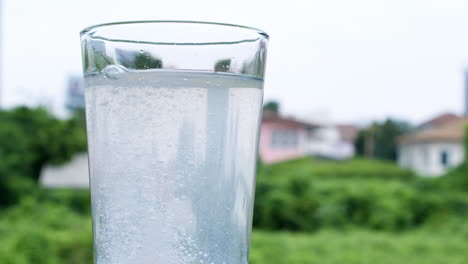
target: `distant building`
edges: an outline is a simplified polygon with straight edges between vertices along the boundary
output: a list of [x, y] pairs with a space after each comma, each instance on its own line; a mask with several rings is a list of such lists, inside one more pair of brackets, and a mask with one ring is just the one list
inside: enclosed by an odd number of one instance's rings
[[307, 122], [285, 117], [281, 117], [278, 113], [266, 110], [263, 115], [261, 127], [259, 151], [261, 160], [266, 163], [273, 163], [306, 156], [316, 156], [329, 159], [343, 160], [353, 157], [355, 153], [354, 142], [358, 131], [357, 127], [350, 125], [335, 125]]
[[49, 165], [43, 168], [40, 179], [40, 183], [43, 187], [50, 188], [89, 188], [88, 156], [86, 153], [82, 153], [75, 156], [72, 160], [65, 164], [57, 166], [53, 166]]
[[452, 168], [461, 164], [465, 159], [464, 145], [465, 127], [468, 123], [468, 69], [465, 73], [465, 103], [464, 116], [459, 116], [455, 114], [449, 113], [442, 114], [434, 118], [419, 125], [416, 132], [402, 137], [399, 142], [398, 153], [398, 162], [400, 166], [413, 169], [416, 172], [423, 176], [438, 176], [442, 175]]
[[449, 122], [459, 120], [461, 116], [451, 113], [445, 113], [438, 116], [419, 125], [417, 128], [418, 131], [423, 131], [433, 129], [441, 126]]
[[312, 130], [319, 127], [318, 126], [295, 120], [296, 119], [282, 117], [277, 113], [273, 111], [265, 110], [262, 119], [260, 136], [259, 151], [260, 159], [266, 163], [272, 163], [297, 158], [301, 157], [306, 155], [308, 148], [308, 138]]
[[398, 163], [403, 167], [410, 168], [422, 176], [438, 176], [444, 174], [450, 169], [459, 165], [464, 161], [464, 149], [463, 144], [465, 128], [468, 119], [449, 114], [444, 114], [422, 124], [419, 128], [417, 132], [407, 135], [401, 138], [399, 144], [399, 152]]
[[66, 92], [66, 102], [65, 104], [66, 108], [72, 111], [79, 109], [83, 109], [85, 107], [84, 94], [84, 89], [83, 78], [80, 76], [70, 76], [68, 80], [68, 84]]
[[348, 159], [354, 156], [355, 154], [354, 140], [356, 139], [358, 132], [358, 127], [351, 125], [321, 125], [316, 129], [311, 131], [308, 142], [308, 149], [307, 154], [309, 155], [338, 160]]

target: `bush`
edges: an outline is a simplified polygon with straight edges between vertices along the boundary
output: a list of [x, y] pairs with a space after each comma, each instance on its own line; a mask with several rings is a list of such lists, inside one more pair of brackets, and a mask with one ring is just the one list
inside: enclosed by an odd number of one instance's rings
[[436, 232], [428, 229], [423, 231], [411, 232], [404, 234], [396, 234], [381, 232], [361, 230], [338, 231], [332, 230], [322, 230], [312, 235], [308, 234], [280, 232], [253, 232], [249, 264], [344, 264], [389, 264], [412, 263], [437, 264], [445, 263], [456, 264], [466, 263], [468, 252], [466, 248], [466, 238], [457, 234]]
[[68, 161], [75, 153], [85, 151], [86, 149], [86, 137], [82, 118], [77, 115], [70, 119], [66, 120], [61, 120], [53, 116], [43, 108], [37, 108], [33, 109], [25, 107], [19, 107], [6, 111], [0, 109], [0, 208], [9, 206], [17, 202], [21, 196], [32, 191], [31, 188], [36, 184], [43, 166], [48, 163], [57, 164]]
[[313, 231], [325, 227], [341, 228], [360, 227], [378, 230], [401, 231], [417, 227], [429, 223], [437, 224], [452, 217], [464, 217], [468, 210], [468, 196], [460, 192], [452, 192], [440, 189], [440, 184], [430, 180], [417, 179], [410, 171], [399, 168], [395, 165], [387, 162], [363, 160], [359, 159], [341, 163], [326, 161], [312, 161], [308, 159], [302, 159], [263, 167], [257, 178], [257, 189], [253, 223], [255, 227], [264, 229], [273, 230]]
[[38, 202], [30, 196], [22, 199], [21, 203], [6, 210], [0, 219], [0, 263], [11, 264], [57, 264], [62, 263], [73, 264], [92, 263], [92, 244], [91, 221], [90, 216], [81, 216], [72, 211], [66, 206], [60, 205], [56, 203], [42, 202]]

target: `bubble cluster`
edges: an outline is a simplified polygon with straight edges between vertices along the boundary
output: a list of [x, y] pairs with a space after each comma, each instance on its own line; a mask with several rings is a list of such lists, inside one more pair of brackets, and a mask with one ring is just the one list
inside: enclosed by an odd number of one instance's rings
[[128, 71], [119, 66], [109, 65], [103, 70], [101, 75], [86, 77], [86, 100], [90, 154], [91, 184], [93, 196], [93, 220], [95, 239], [96, 264], [153, 264], [157, 263], [174, 264], [245, 264], [248, 252], [250, 222], [252, 211], [253, 180], [256, 157], [257, 133], [262, 94], [262, 80], [227, 74], [159, 71]]

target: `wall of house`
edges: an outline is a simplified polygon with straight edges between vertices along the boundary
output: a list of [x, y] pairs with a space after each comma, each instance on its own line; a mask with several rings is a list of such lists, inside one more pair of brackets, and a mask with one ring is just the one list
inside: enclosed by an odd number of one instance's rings
[[326, 157], [334, 159], [345, 159], [353, 157], [355, 153], [354, 144], [351, 142], [342, 141], [341, 136], [339, 131], [336, 127], [332, 126], [322, 127], [316, 129], [309, 134], [307, 154], [314, 155]]
[[82, 153], [74, 156], [71, 161], [66, 163], [62, 165], [54, 166], [48, 165], [44, 167], [41, 173], [39, 181], [41, 186], [49, 188], [89, 188], [89, 180], [88, 157], [87, 153]]
[[[259, 148], [259, 152], [262, 162], [267, 163], [271, 163], [278, 162], [301, 157], [305, 155], [307, 147], [307, 137], [305, 128], [295, 127], [285, 125], [281, 123], [273, 123], [263, 123], [261, 127], [260, 141]], [[275, 131], [277, 134], [278, 132], [286, 134], [290, 133], [294, 133], [297, 137], [297, 144], [285, 146], [281, 146], [281, 144], [274, 144], [273, 139]]]
[[[403, 167], [410, 168], [412, 169], [422, 176], [439, 176], [447, 172], [451, 168], [458, 166], [464, 161], [464, 150], [461, 142], [431, 142], [429, 143], [419, 143], [407, 144], [400, 146], [399, 151], [398, 163]], [[447, 153], [447, 164], [443, 165], [443, 152]]]

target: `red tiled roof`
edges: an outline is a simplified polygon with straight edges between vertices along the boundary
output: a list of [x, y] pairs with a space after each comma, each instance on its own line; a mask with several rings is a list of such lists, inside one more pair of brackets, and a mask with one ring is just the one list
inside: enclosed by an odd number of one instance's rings
[[399, 143], [402, 144], [421, 143], [425, 142], [442, 141], [447, 141], [458, 142], [463, 141], [465, 134], [465, 128], [468, 123], [468, 119], [458, 118], [458, 119], [446, 122], [442, 125], [432, 128], [418, 132], [416, 132], [400, 138]]
[[436, 127], [444, 125], [446, 123], [461, 119], [462, 117], [452, 113], [446, 113], [440, 115], [425, 122], [418, 126], [418, 127], [422, 129]]
[[307, 122], [301, 121], [293, 118], [285, 117], [280, 116], [278, 113], [270, 110], [264, 110], [263, 113], [262, 119], [262, 123], [279, 123], [295, 127], [318, 127], [318, 125]]

